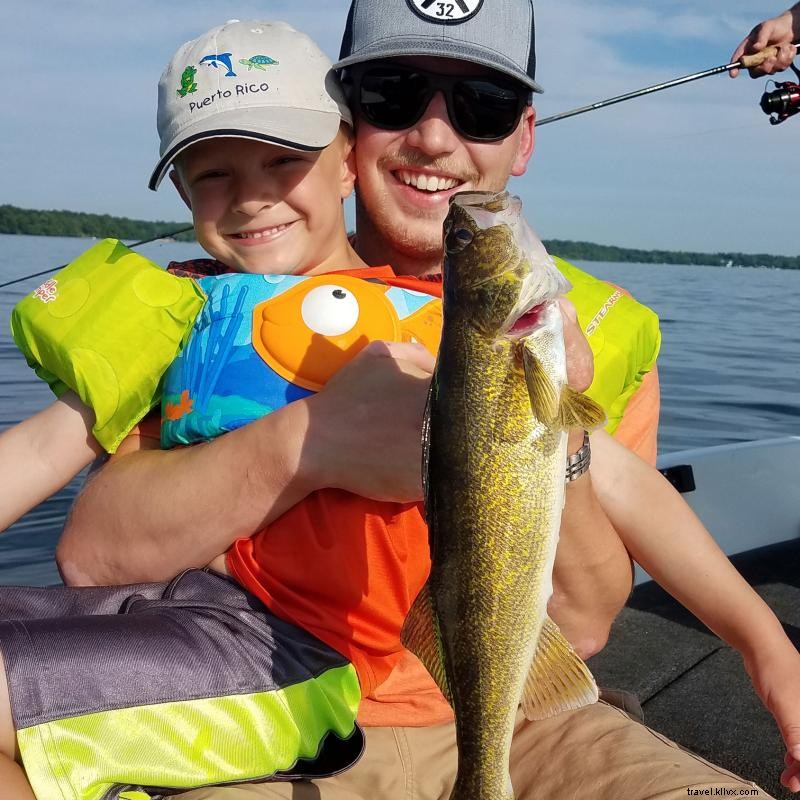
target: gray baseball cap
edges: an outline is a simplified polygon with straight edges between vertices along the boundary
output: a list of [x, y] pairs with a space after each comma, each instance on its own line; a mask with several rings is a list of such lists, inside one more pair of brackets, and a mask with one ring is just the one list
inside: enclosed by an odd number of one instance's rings
[[283, 22], [230, 20], [180, 47], [162, 74], [159, 84], [157, 125], [160, 138], [160, 158], [149, 181], [149, 188], [156, 189], [174, 160], [182, 151], [199, 140], [218, 137], [237, 137], [269, 142], [297, 150], [320, 150], [332, 142], [343, 120], [352, 126], [352, 117], [329, 59], [310, 38]]
[[339, 60], [333, 67], [339, 69], [362, 62], [406, 56], [435, 56], [467, 61], [495, 69], [518, 80], [535, 93], [544, 91], [535, 81], [535, 38], [532, 0], [449, 0], [445, 2], [430, 0], [352, 0], [343, 36]]

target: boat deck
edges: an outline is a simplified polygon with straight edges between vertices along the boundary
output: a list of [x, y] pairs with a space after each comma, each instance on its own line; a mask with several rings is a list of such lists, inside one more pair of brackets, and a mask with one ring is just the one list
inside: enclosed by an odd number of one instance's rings
[[[704, 757], [755, 782], [779, 799], [794, 796], [780, 785], [779, 778], [785, 750], [777, 726], [756, 695], [737, 654], [653, 582], [638, 585], [613, 627], [607, 647], [588, 662], [600, 686], [623, 688], [635, 693], [643, 707], [646, 724]], [[762, 548], [732, 557], [733, 563], [776, 613], [793, 643], [800, 648], [800, 540]]]

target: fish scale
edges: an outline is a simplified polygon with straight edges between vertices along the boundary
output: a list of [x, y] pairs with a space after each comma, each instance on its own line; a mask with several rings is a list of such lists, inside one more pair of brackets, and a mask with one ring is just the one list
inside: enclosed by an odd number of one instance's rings
[[[529, 716], [544, 716], [596, 700], [597, 690], [589, 673], [546, 615], [564, 492], [567, 424], [596, 425], [603, 419], [602, 409], [568, 389], [561, 323], [556, 297], [567, 288], [556, 268], [519, 215], [520, 201], [505, 194], [463, 193], [454, 197], [446, 222], [442, 337], [426, 413], [423, 481], [432, 559], [430, 579], [413, 605], [403, 632], [403, 642], [421, 658], [454, 708], [459, 759], [452, 799], [459, 800], [507, 800], [513, 796], [508, 769], [511, 740], [520, 701]], [[515, 324], [532, 308], [537, 325], [517, 336]], [[527, 681], [532, 670], [537, 681]]]

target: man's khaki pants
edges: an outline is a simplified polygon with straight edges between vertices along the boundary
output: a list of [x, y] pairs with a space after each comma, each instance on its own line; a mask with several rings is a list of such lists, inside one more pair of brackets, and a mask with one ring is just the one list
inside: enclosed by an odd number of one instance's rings
[[[511, 756], [511, 776], [517, 800], [647, 800], [686, 800], [689, 789], [727, 788], [726, 796], [770, 798], [762, 789], [689, 752], [628, 716], [623, 710], [603, 702], [544, 721], [528, 722], [519, 714]], [[200, 789], [178, 795], [181, 800], [399, 800], [447, 800], [454, 780], [456, 761], [454, 725], [448, 724], [425, 728], [367, 728], [365, 756], [351, 769], [335, 777], [311, 782], [254, 784]]]

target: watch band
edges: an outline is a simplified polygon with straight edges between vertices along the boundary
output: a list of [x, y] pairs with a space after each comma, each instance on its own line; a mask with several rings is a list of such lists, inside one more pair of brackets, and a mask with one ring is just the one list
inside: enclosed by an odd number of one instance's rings
[[565, 480], [568, 483], [577, 479], [589, 470], [591, 459], [591, 452], [588, 432], [585, 431], [582, 446], [577, 452], [567, 457]]

